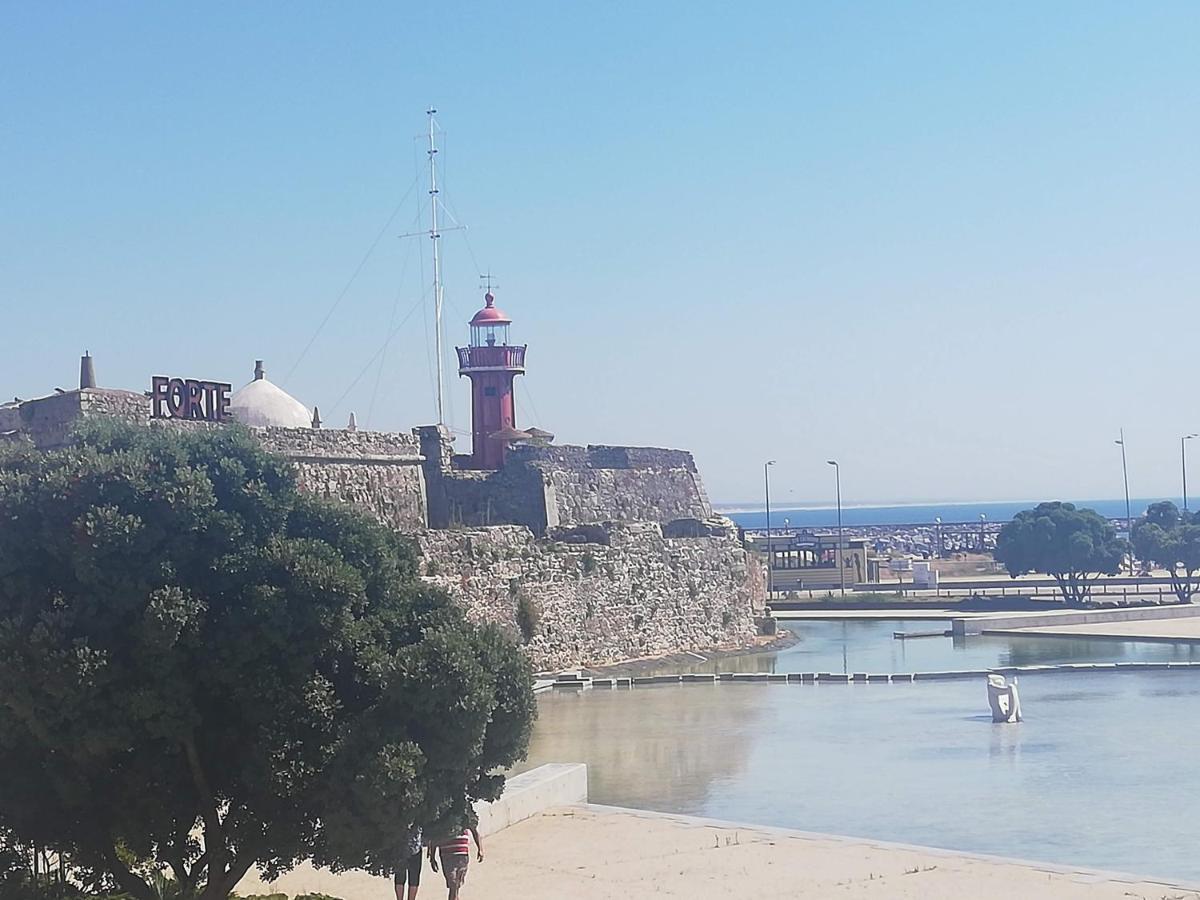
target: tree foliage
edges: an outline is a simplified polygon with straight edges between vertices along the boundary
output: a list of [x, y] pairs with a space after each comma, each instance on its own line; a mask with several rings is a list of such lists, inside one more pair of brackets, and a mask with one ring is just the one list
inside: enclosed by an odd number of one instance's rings
[[1005, 567], [1012, 578], [1033, 572], [1047, 574], [1054, 577], [1066, 603], [1078, 606], [1088, 599], [1095, 580], [1100, 574], [1117, 574], [1128, 551], [1128, 544], [1117, 536], [1115, 530], [1107, 520], [1091, 509], [1077, 509], [1072, 503], [1044, 502], [1033, 509], [1021, 511], [1000, 530], [994, 555]]
[[1133, 547], [1140, 558], [1166, 570], [1170, 576], [1173, 589], [1181, 603], [1189, 603], [1200, 586], [1200, 516], [1185, 511], [1181, 512], [1173, 502], [1163, 501], [1151, 505], [1143, 516], [1134, 524], [1132, 536]]
[[504, 779], [495, 773], [524, 757], [535, 709], [527, 660], [497, 628], [472, 626], [445, 595], [418, 582], [413, 551], [401, 538], [355, 511], [297, 492], [290, 464], [264, 452], [247, 432], [231, 428], [176, 431], [104, 424], [85, 429], [71, 447], [46, 454], [22, 446], [0, 454], [0, 829], [25, 846], [51, 846], [103, 877], [106, 886], [149, 900], [151, 873], [168, 869], [180, 887], [208, 900], [223, 899], [252, 865], [271, 877], [305, 859], [333, 868], [389, 872], [400, 856], [406, 823], [465, 819], [472, 799], [498, 797]]

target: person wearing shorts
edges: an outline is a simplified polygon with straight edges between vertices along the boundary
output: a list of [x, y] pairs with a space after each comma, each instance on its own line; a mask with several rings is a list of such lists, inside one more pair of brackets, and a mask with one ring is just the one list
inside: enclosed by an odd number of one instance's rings
[[[408, 830], [404, 850], [404, 856], [397, 865], [394, 875], [394, 887], [396, 900], [416, 900], [419, 886], [422, 867], [422, 829], [414, 824]], [[407, 881], [407, 898], [403, 895]]]
[[476, 829], [469, 826], [454, 836], [429, 846], [429, 856], [433, 870], [438, 872], [438, 861], [435, 857], [435, 848], [440, 859], [442, 870], [448, 890], [448, 900], [458, 900], [459, 892], [465, 880], [470, 858], [470, 839], [474, 840], [477, 851], [477, 860], [481, 862], [484, 858], [481, 840]]

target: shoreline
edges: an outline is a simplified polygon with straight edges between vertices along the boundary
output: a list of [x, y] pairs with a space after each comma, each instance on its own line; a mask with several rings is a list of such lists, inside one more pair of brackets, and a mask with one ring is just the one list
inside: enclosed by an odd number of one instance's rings
[[754, 645], [699, 651], [684, 651], [648, 657], [640, 657], [598, 666], [580, 666], [570, 670], [582, 672], [587, 677], [620, 677], [633, 676], [674, 664], [688, 665], [762, 653], [776, 652], [792, 646], [799, 642], [800, 636], [790, 630], [780, 627], [776, 635], [759, 637]]
[[[488, 837], [488, 861], [471, 867], [467, 896], [522, 897], [526, 900], [550, 900], [566, 896], [578, 900], [633, 900], [644, 897], [782, 896], [817, 900], [834, 896], [920, 900], [932, 897], [970, 897], [974, 900], [1120, 900], [1130, 897], [1200, 900], [1200, 883], [1182, 879], [923, 845], [585, 802], [544, 807]], [[391, 881], [356, 870], [336, 875], [304, 863], [269, 884], [250, 874], [237, 888], [244, 892], [282, 891], [291, 894], [317, 891], [351, 900], [367, 900], [390, 894]]]

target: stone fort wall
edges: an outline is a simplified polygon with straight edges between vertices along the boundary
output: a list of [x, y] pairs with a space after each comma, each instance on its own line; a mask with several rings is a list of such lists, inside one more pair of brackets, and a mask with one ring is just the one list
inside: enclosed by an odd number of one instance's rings
[[[412, 434], [313, 429], [251, 428], [267, 450], [289, 458], [295, 463], [298, 483], [303, 490], [355, 506], [401, 532], [414, 532], [427, 526], [426, 495], [418, 438]], [[88, 417], [101, 416], [143, 424], [150, 424], [150, 401], [144, 394], [110, 389], [87, 388], [51, 395], [0, 409], [0, 433], [26, 436], [43, 450], [65, 446], [76, 424]], [[164, 420], [174, 427], [214, 427], [210, 423]]]
[[[362, 509], [399, 532], [416, 535], [426, 579], [447, 589], [476, 619], [497, 622], [519, 634], [539, 669], [609, 663], [632, 657], [746, 644], [755, 633], [755, 620], [765, 612], [765, 591], [759, 564], [747, 557], [730, 523], [714, 518], [691, 453], [651, 448], [544, 446], [517, 447], [498, 473], [457, 469], [448, 431], [428, 426], [411, 434], [293, 428], [252, 429], [265, 448], [294, 461], [301, 489]], [[149, 424], [149, 400], [141, 393], [83, 388], [0, 408], [0, 435], [24, 434], [46, 450], [65, 445], [77, 421], [95, 414]], [[528, 636], [522, 634], [517, 609], [536, 610], [537, 625]], [[174, 422], [175, 427], [215, 427], [207, 423]]]
[[426, 482], [430, 487], [430, 526], [437, 527], [521, 524], [540, 535], [555, 527], [602, 522], [669, 522], [679, 519], [708, 519], [713, 512], [691, 453], [685, 451], [650, 448], [600, 446], [516, 446], [510, 451], [505, 466], [496, 473], [457, 469], [446, 432], [437, 428], [418, 429], [425, 461]]
[[254, 430], [266, 449], [291, 459], [296, 466], [297, 480], [301, 489], [322, 497], [346, 503], [372, 515], [397, 531], [409, 533], [424, 529], [427, 524], [426, 494], [418, 439], [412, 434], [318, 429], [266, 428]]
[[[553, 529], [546, 539], [538, 539], [524, 526], [505, 526], [460, 530], [429, 530], [418, 535], [424, 580], [442, 587], [466, 607], [472, 619], [498, 623], [522, 641], [538, 670], [611, 663], [630, 658], [690, 650], [743, 646], [755, 637], [755, 620], [765, 612], [765, 592], [761, 567], [749, 560], [732, 528], [709, 530], [696, 537], [666, 537], [659, 523], [646, 522]], [[532, 610], [537, 625], [523, 634], [519, 609]]]
[[692, 455], [686, 451], [651, 448], [589, 445], [585, 447], [560, 446], [518, 448], [512, 453], [510, 465], [539, 472], [553, 504], [552, 516], [560, 526], [607, 521], [620, 522], [649, 521], [662, 523], [684, 518], [703, 519], [712, 516], [712, 509], [704, 490]]

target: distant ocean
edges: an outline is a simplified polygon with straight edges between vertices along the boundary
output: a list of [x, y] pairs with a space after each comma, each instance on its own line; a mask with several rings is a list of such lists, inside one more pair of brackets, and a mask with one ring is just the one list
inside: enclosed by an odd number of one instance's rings
[[[843, 506], [843, 524], [856, 526], [881, 525], [930, 524], [940, 517], [944, 523], [977, 523], [981, 514], [986, 515], [988, 522], [1005, 522], [1022, 510], [1035, 506], [1037, 502], [996, 502], [981, 501], [974, 502], [885, 506]], [[771, 527], [783, 527], [785, 518], [791, 527], [824, 527], [837, 525], [836, 507], [785, 508], [772, 506], [771, 510]], [[765, 526], [765, 510], [744, 511], [749, 504], [740, 504], [736, 512], [717, 510], [743, 527], [760, 528]], [[1125, 514], [1125, 500], [1070, 501], [1079, 507], [1090, 508], [1109, 518], [1123, 518]], [[1132, 512], [1135, 519], [1152, 503], [1164, 498], [1130, 500]], [[1179, 498], [1165, 498], [1179, 504]]]

